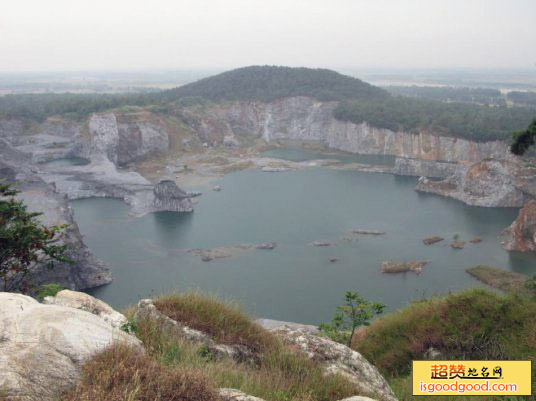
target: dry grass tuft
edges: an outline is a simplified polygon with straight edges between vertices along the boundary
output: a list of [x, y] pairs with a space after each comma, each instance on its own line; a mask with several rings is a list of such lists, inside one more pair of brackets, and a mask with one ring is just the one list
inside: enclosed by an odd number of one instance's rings
[[298, 352], [293, 351], [278, 342], [276, 346], [260, 354], [260, 361], [258, 365], [242, 364], [229, 359], [215, 360], [199, 345], [192, 344], [161, 328], [156, 322], [148, 320], [141, 320], [136, 323], [136, 332], [148, 351], [152, 355], [165, 366], [172, 368], [178, 366], [191, 371], [202, 372], [213, 387], [235, 388], [268, 401], [335, 401], [359, 394], [359, 390], [351, 383], [343, 377], [335, 375], [325, 375], [323, 370], [319, 363], [310, 359]]
[[277, 341], [273, 335], [251, 320], [240, 308], [233, 304], [223, 302], [213, 297], [203, 295], [193, 292], [189, 292], [161, 297], [153, 302], [158, 310], [167, 316], [190, 327], [206, 333], [218, 342], [231, 345], [235, 344], [242, 345], [255, 352], [263, 352], [277, 346]]
[[218, 399], [216, 393], [212, 390], [204, 376], [200, 373], [179, 368], [165, 368], [146, 354], [125, 345], [117, 344], [85, 363], [82, 369], [82, 378], [80, 384], [74, 389], [61, 397], [61, 401], [214, 401]]

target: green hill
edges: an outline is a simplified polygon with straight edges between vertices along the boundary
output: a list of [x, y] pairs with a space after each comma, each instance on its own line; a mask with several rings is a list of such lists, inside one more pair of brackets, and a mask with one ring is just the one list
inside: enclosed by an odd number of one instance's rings
[[322, 101], [350, 99], [381, 99], [390, 96], [386, 91], [355, 78], [341, 74], [331, 70], [323, 69], [295, 68], [276, 66], [252, 66], [232, 70], [173, 89], [166, 91], [162, 95], [170, 99], [188, 97], [199, 97], [213, 101], [260, 101], [269, 102], [281, 98], [295, 96], [310, 96]]
[[512, 134], [527, 127], [536, 114], [536, 108], [524, 107], [491, 106], [461, 103], [447, 103], [438, 100], [389, 95], [386, 91], [355, 78], [325, 69], [295, 68], [275, 66], [250, 66], [229, 71], [176, 88], [148, 94], [93, 95], [57, 94], [29, 95], [11, 95], [0, 97], [0, 119], [15, 118], [42, 121], [50, 116], [59, 115], [76, 119], [83, 119], [93, 112], [100, 112], [125, 106], [134, 106], [148, 107], [151, 111], [167, 114], [193, 104], [232, 101], [251, 101], [270, 102], [284, 97], [306, 96], [313, 97], [321, 101], [340, 101], [333, 114], [336, 119], [358, 123], [366, 122], [375, 127], [416, 133], [424, 130], [440, 135], [464, 138], [476, 141], [509, 140]]

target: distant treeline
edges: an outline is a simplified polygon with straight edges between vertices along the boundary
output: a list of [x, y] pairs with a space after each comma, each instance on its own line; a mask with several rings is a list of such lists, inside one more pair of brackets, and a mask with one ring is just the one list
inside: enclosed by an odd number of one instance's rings
[[387, 99], [372, 101], [342, 101], [334, 111], [335, 118], [356, 123], [366, 122], [375, 127], [390, 129], [394, 131], [401, 130], [412, 132], [426, 130], [443, 135], [459, 137], [476, 141], [486, 141], [511, 138], [513, 133], [527, 126], [536, 114], [536, 109], [517, 107], [493, 107], [462, 103], [446, 103], [439, 101], [406, 97], [391, 97]]
[[536, 107], [536, 92], [526, 92], [512, 91], [514, 92], [509, 92], [507, 95], [508, 100], [509, 100], [518, 105]]
[[328, 70], [320, 69], [257, 66], [237, 69], [169, 90], [151, 93], [111, 94], [56, 94], [8, 95], [0, 98], [0, 119], [27, 119], [42, 121], [51, 116], [59, 115], [80, 120], [95, 112], [100, 112], [125, 106], [138, 106], [149, 107], [155, 112], [170, 113], [174, 110], [194, 104], [231, 101], [256, 101], [269, 102], [281, 98], [293, 96], [310, 96], [322, 101], [340, 101], [334, 113], [335, 118], [358, 123], [365, 121], [376, 127], [415, 132], [422, 130], [429, 130], [440, 134], [480, 141], [511, 138], [511, 133], [525, 128], [536, 114], [536, 107], [518, 107], [491, 106], [463, 103], [461, 99], [475, 98], [490, 99], [499, 91], [483, 89], [457, 92], [457, 102], [449, 103], [432, 98], [392, 96], [386, 91], [357, 79]]
[[384, 87], [388, 92], [396, 96], [402, 96], [423, 98], [436, 100], [446, 102], [452, 102], [473, 103], [483, 105], [493, 105], [506, 106], [506, 100], [499, 90], [486, 88], [453, 87], [421, 86], [411, 85], [413, 86], [392, 86]]

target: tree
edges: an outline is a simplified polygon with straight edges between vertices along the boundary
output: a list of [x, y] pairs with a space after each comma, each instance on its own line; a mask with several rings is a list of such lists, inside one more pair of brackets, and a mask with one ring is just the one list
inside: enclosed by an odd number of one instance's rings
[[62, 236], [67, 225], [59, 225], [48, 227], [41, 224], [36, 217], [43, 213], [28, 212], [26, 204], [14, 197], [19, 191], [15, 190], [11, 185], [0, 183], [0, 291], [28, 293], [32, 291], [31, 277], [36, 268], [42, 266], [53, 268], [55, 262], [70, 262], [65, 255], [67, 246], [60, 243]]
[[335, 341], [347, 344], [350, 348], [352, 339], [356, 329], [360, 326], [368, 326], [373, 317], [382, 313], [386, 305], [379, 303], [370, 302], [362, 297], [359, 293], [347, 291], [344, 298], [345, 303], [338, 307], [331, 324], [321, 324], [319, 327], [320, 331], [325, 333], [329, 337]]
[[513, 138], [513, 142], [510, 147], [511, 153], [518, 155], [523, 155], [528, 149], [530, 147], [535, 144], [536, 132], [536, 119], [535, 117], [526, 130], [514, 133]]

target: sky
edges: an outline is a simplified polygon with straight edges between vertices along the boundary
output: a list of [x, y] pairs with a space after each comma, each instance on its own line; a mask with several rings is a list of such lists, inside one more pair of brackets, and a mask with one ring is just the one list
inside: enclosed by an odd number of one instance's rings
[[223, 69], [258, 64], [337, 68], [377, 68], [396, 69], [429, 68], [536, 68], [536, 0], [198, 0], [1, 0], [0, 15], [0, 72], [95, 70]]

